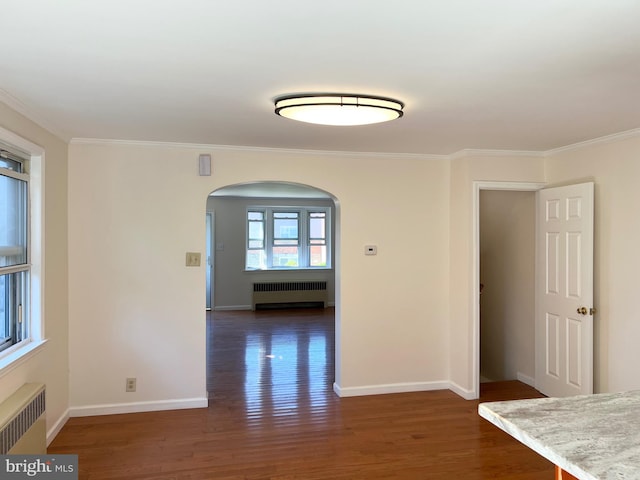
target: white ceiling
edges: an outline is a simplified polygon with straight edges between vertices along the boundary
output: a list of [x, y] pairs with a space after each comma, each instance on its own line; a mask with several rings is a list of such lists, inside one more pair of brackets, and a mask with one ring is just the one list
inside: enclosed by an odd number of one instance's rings
[[[1, 19], [0, 71], [0, 98], [64, 138], [94, 138], [340, 151], [451, 154], [463, 149], [547, 150], [640, 127], [640, 0], [328, 0], [313, 3], [302, 0], [0, 0]], [[278, 95], [303, 92], [342, 92], [392, 96], [405, 102], [405, 117], [391, 123], [356, 127], [332, 127], [301, 124], [274, 115], [272, 99]]]

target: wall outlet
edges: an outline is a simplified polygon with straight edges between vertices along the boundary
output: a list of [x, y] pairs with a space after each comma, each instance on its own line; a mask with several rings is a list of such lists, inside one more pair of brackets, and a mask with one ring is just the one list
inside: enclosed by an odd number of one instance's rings
[[137, 380], [135, 377], [131, 377], [126, 379], [126, 384], [125, 391], [128, 392], [135, 392], [136, 390], [136, 386]]
[[201, 254], [198, 252], [187, 252], [186, 255], [186, 266], [200, 266], [201, 260]]

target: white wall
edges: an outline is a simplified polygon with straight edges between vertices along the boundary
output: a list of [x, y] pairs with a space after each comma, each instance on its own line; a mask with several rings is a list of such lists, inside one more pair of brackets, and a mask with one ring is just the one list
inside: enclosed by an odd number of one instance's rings
[[[269, 206], [292, 206], [318, 206], [332, 208], [330, 231], [333, 243], [335, 242], [334, 227], [335, 214], [333, 201], [329, 199], [289, 199], [285, 198], [269, 199], [210, 196], [207, 202], [207, 211], [215, 211], [215, 243], [223, 245], [223, 249], [214, 251], [215, 286], [214, 291], [214, 309], [246, 309], [252, 307], [252, 282], [270, 281], [327, 280], [328, 302], [332, 306], [335, 302], [335, 294], [334, 269], [278, 271], [245, 271], [244, 267], [246, 248], [246, 213], [248, 207], [260, 205]], [[335, 264], [335, 257], [332, 252], [331, 265]]]
[[622, 136], [612, 138], [608, 141], [588, 143], [576, 148], [558, 151], [546, 160], [547, 177], [550, 184], [577, 183], [581, 181], [595, 181], [594, 290], [594, 302], [598, 312], [594, 319], [594, 367], [596, 392], [610, 392], [640, 388], [640, 376], [637, 371], [640, 354], [638, 347], [640, 338], [640, 324], [638, 310], [638, 273], [640, 269], [640, 216], [637, 211], [640, 204], [640, 137], [637, 133], [629, 138]]
[[450, 317], [448, 326], [451, 352], [449, 377], [456, 392], [467, 398], [472, 398], [475, 393], [475, 356], [479, 356], [477, 349], [478, 339], [474, 337], [474, 314], [475, 290], [478, 286], [478, 279], [474, 275], [474, 241], [473, 222], [474, 202], [473, 195], [475, 182], [483, 181], [502, 182], [544, 182], [544, 160], [542, 156], [507, 155], [493, 154], [475, 154], [471, 153], [451, 160], [450, 221]]
[[44, 334], [47, 341], [42, 350], [33, 357], [17, 365], [0, 376], [0, 401], [5, 399], [24, 383], [31, 382], [46, 383], [47, 429], [51, 437], [66, 419], [68, 403], [68, 283], [67, 256], [67, 144], [50, 133], [10, 108], [0, 101], [0, 126], [14, 133], [22, 138], [43, 148], [45, 152], [43, 164], [44, 170], [44, 214], [45, 218], [44, 231], [44, 296], [43, 300]]
[[[449, 380], [461, 395], [473, 391], [473, 289], [477, 287], [473, 272], [472, 194], [474, 181], [548, 182], [553, 185], [594, 179], [596, 186], [595, 303], [599, 311], [595, 319], [595, 383], [597, 392], [640, 388], [640, 378], [635, 373], [640, 324], [637, 320], [635, 279], [640, 268], [640, 217], [635, 213], [640, 202], [640, 138], [636, 135], [556, 151], [546, 158], [468, 153], [450, 160], [388, 155], [347, 155], [271, 150], [209, 148], [125, 143], [77, 143], [70, 146], [67, 164], [67, 144], [0, 102], [0, 125], [45, 149], [45, 281], [44, 304], [46, 346], [39, 354], [0, 376], [0, 402], [26, 381], [47, 383], [48, 429], [53, 432], [71, 405], [74, 415], [112, 409], [136, 410], [202, 404], [205, 395], [204, 268], [185, 268], [185, 251], [205, 251], [204, 213], [208, 193], [222, 186], [253, 181], [286, 181], [307, 184], [332, 193], [338, 200], [336, 270], [338, 388], [343, 395], [446, 386]], [[214, 160], [213, 177], [197, 177], [197, 154], [212, 153]], [[138, 376], [138, 393], [124, 393], [124, 378]], [[364, 257], [363, 245], [378, 244], [378, 257]]]
[[480, 195], [480, 282], [485, 286], [480, 297], [481, 313], [481, 375], [494, 381], [524, 379], [530, 383], [535, 376], [535, 314], [535, 192], [481, 190]]
[[[120, 407], [139, 410], [169, 404], [184, 406], [201, 402], [205, 395], [205, 269], [184, 267], [185, 251], [205, 251], [205, 208], [208, 193], [223, 186], [254, 181], [283, 181], [306, 184], [328, 192], [337, 198], [336, 302], [337, 360], [336, 385], [341, 394], [429, 388], [448, 379], [448, 202], [448, 161], [411, 156], [331, 154], [291, 151], [186, 147], [182, 146], [81, 142], [70, 145], [69, 172], [69, 232], [71, 404], [75, 415]], [[197, 175], [198, 153], [212, 153], [214, 175], [205, 178]], [[124, 393], [125, 377], [138, 377], [138, 392]], [[378, 244], [378, 256], [364, 256], [365, 244]]]

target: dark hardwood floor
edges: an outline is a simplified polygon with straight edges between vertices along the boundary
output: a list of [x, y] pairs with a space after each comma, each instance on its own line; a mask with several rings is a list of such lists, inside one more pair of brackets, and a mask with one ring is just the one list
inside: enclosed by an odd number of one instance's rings
[[[289, 311], [215, 312], [208, 322], [208, 374], [209, 408], [77, 418], [71, 418], [49, 448], [49, 453], [74, 453], [79, 455], [80, 479], [218, 479], [222, 480], [419, 479], [491, 479], [540, 480], [554, 477], [553, 465], [479, 417], [477, 413], [478, 401], [466, 401], [450, 391], [440, 391], [339, 398], [332, 391], [334, 362], [334, 322], [332, 309], [302, 309]], [[539, 397], [538, 392], [517, 381], [482, 385], [482, 401]]]

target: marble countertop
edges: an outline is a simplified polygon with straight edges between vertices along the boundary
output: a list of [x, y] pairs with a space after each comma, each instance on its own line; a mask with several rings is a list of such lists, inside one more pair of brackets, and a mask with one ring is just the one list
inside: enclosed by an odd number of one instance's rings
[[551, 398], [481, 403], [478, 410], [480, 415], [562, 469], [581, 480], [640, 480], [640, 390], [622, 393], [589, 395], [561, 398]]

